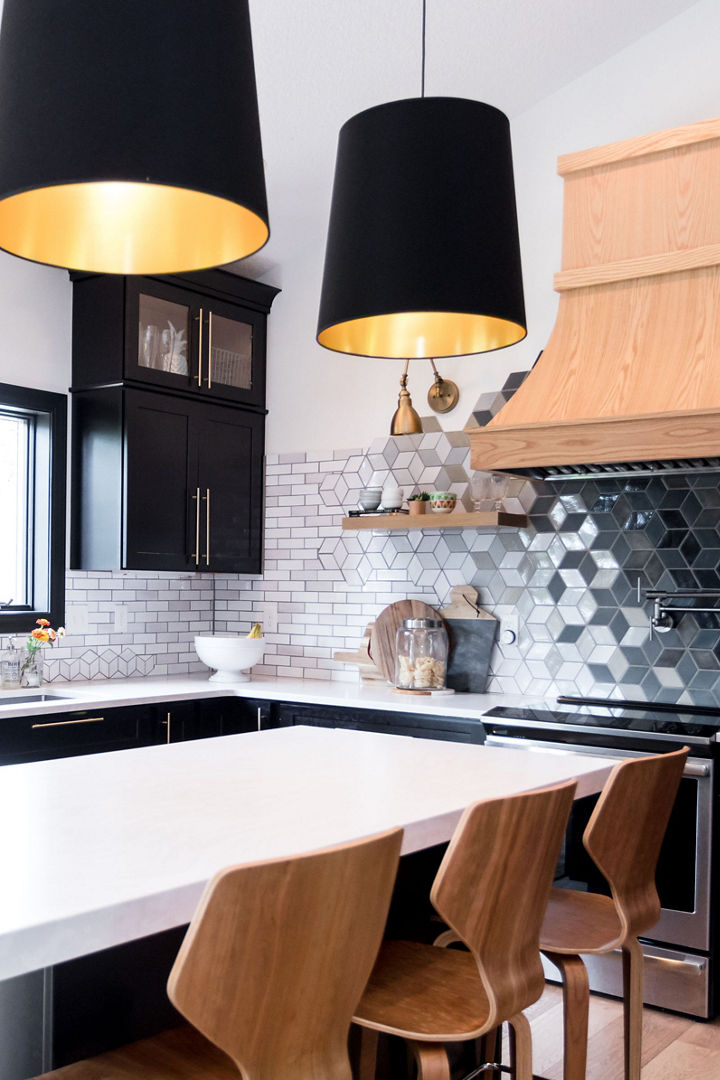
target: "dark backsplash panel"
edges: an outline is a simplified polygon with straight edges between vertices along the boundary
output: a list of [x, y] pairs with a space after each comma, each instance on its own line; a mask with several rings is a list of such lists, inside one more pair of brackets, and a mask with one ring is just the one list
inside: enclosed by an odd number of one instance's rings
[[[627, 481], [607, 479], [535, 485], [538, 495], [530, 511], [530, 527], [522, 538], [527, 542], [524, 571], [532, 607], [551, 605], [563, 622], [545, 659], [560, 677], [564, 664], [582, 663], [585, 670], [575, 676], [581, 692], [620, 692], [622, 696], [713, 705], [720, 700], [720, 616], [709, 613], [679, 615], [676, 627], [665, 633], [649, 632], [651, 604], [642, 597], [643, 590], [720, 589], [720, 474], [694, 474]], [[535, 622], [528, 622], [529, 636], [536, 637]], [[695, 606], [711, 607], [716, 601], [696, 601]], [[640, 604], [637, 598], [638, 582], [641, 590]]]

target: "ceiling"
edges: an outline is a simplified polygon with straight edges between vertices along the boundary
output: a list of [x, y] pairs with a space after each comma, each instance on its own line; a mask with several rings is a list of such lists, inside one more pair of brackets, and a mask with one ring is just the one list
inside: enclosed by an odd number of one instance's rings
[[[259, 100], [273, 236], [263, 252], [236, 265], [239, 272], [258, 276], [294, 254], [290, 225], [295, 222], [300, 243], [303, 217], [327, 214], [338, 131], [344, 121], [362, 109], [387, 100], [420, 95], [422, 0], [250, 0]], [[427, 0], [426, 94], [470, 97], [496, 105], [513, 118], [694, 4], [694, 0], [540, 0]], [[282, 253], [276, 237], [283, 235]]]

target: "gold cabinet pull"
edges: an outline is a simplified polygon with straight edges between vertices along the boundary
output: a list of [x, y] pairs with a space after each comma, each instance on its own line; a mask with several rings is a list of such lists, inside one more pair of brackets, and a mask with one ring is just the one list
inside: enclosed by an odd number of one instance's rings
[[162, 724], [167, 727], [166, 742], [168, 745], [171, 741], [171, 713], [169, 710], [166, 715], [166, 719], [162, 721]]
[[60, 726], [68, 726], [78, 724], [84, 724], [100, 722], [104, 722], [104, 716], [98, 716], [100, 717], [82, 718], [59, 721], [40, 722], [32, 724], [32, 729], [53, 727]]
[[200, 488], [196, 487], [196, 494], [191, 497], [193, 501], [196, 501], [195, 543], [195, 550], [190, 557], [195, 560], [195, 565], [199, 567], [200, 559]]
[[209, 390], [212, 385], [212, 344], [213, 322], [213, 314], [211, 310], [208, 313], [208, 378], [207, 380]]
[[205, 556], [206, 566], [209, 566], [210, 558], [210, 533], [211, 529], [210, 524], [210, 489], [206, 489], [206, 494], [203, 498], [206, 503], [206, 549]]
[[199, 332], [198, 355], [198, 368], [197, 381], [198, 387], [202, 387], [202, 351], [203, 329], [203, 316], [204, 314], [202, 306], [199, 313]]

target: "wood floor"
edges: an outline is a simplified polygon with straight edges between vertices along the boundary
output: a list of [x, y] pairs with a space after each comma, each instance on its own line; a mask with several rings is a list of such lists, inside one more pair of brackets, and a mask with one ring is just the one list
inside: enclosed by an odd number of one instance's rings
[[[720, 1018], [710, 1023], [703, 1023], [651, 1009], [644, 1009], [642, 1080], [720, 1080]], [[622, 1011], [620, 1002], [593, 995], [590, 1008], [588, 1065], [586, 1080], [623, 1080]], [[531, 1021], [533, 1040], [533, 1070], [535, 1074], [553, 1080], [562, 1080], [562, 1007], [560, 989], [549, 985], [542, 997], [527, 1013]]]

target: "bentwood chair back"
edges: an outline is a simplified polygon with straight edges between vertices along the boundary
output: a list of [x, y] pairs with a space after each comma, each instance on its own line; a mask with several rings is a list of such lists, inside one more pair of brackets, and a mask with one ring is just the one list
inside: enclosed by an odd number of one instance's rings
[[636, 936], [651, 928], [659, 919], [661, 908], [655, 882], [656, 867], [688, 752], [687, 747], [671, 753], [621, 762], [614, 769], [596, 805], [583, 836], [583, 845], [609, 884], [621, 926], [622, 938]]
[[317, 852], [221, 870], [207, 886], [171, 972], [168, 989], [172, 1002], [201, 1034], [186, 1026], [50, 1072], [36, 1080], [240, 1080], [304, 1080], [352, 1080], [347, 1044], [352, 1016], [374, 963], [383, 934], [399, 859], [402, 829]]
[[583, 836], [583, 845], [611, 887], [611, 897], [595, 893], [552, 889], [541, 933], [541, 949], [560, 971], [563, 987], [564, 1009], [564, 1080], [584, 1080], [586, 1069], [589, 996], [588, 975], [580, 955], [603, 954], [620, 948], [623, 962], [624, 1080], [640, 1080], [642, 1049], [643, 957], [637, 936], [648, 931], [659, 919], [661, 907], [655, 883], [656, 866], [688, 753], [687, 747], [670, 753], [625, 760], [615, 766], [596, 805]]
[[304, 856], [225, 870], [213, 879], [189, 929], [170, 976], [168, 990], [172, 1002], [187, 1019], [235, 1062], [247, 1080], [284, 1080], [293, 1075], [308, 1080], [351, 1080], [347, 1041], [352, 1015], [371, 971], [382, 937], [399, 858], [402, 830], [394, 830], [379, 837]]
[[454, 835], [433, 884], [430, 897], [437, 911], [473, 953], [490, 1007], [487, 1024], [514, 1016], [542, 996], [544, 977], [539, 948], [539, 936], [558, 855], [572, 803], [575, 784], [571, 783], [523, 795], [479, 803], [467, 810]]
[[506, 1020], [510, 1021], [517, 1078], [527, 1080], [532, 1076], [529, 1023], [521, 1012], [541, 996], [545, 981], [539, 951], [539, 932], [576, 786], [572, 781], [552, 787], [474, 804], [464, 812], [442, 862], [430, 893], [434, 906], [470, 951], [459, 951], [415, 942], [385, 941], [354, 1020], [364, 1028], [361, 1080], [368, 1080], [373, 1072], [378, 1031], [405, 1037], [418, 1062], [420, 1079], [449, 1080], [449, 1066], [445, 1044], [479, 1038]]

